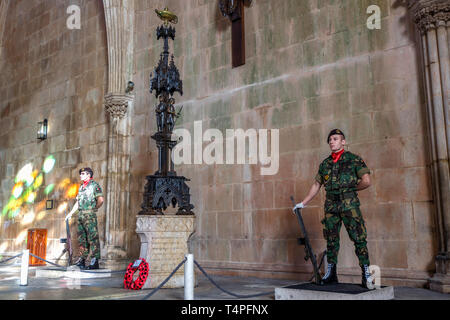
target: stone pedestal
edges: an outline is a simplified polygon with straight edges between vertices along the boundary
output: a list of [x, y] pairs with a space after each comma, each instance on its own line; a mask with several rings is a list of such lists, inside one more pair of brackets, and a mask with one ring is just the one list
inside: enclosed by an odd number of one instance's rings
[[302, 284], [293, 285], [275, 289], [275, 300], [390, 300], [394, 299], [394, 287], [384, 287], [374, 290], [368, 290], [357, 284], [343, 283], [322, 286], [309, 283], [300, 283]]
[[450, 259], [448, 255], [443, 254], [436, 257], [436, 272], [433, 277], [429, 279], [429, 285], [431, 290], [443, 293], [450, 293]]
[[[194, 231], [194, 226], [195, 216], [167, 215], [141, 215], [137, 217], [136, 228], [136, 232], [139, 236], [141, 241], [140, 258], [145, 258], [149, 265], [149, 276], [143, 288], [154, 288], [167, 278], [176, 267], [185, 257], [188, 252], [188, 246], [187, 241], [189, 237]], [[166, 288], [177, 288], [184, 287], [184, 266], [182, 266], [163, 287]]]

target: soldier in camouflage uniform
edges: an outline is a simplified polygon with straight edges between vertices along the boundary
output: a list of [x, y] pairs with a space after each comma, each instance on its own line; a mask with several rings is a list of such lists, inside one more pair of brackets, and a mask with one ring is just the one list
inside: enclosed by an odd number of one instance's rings
[[90, 250], [91, 252], [91, 261], [87, 269], [99, 269], [100, 249], [100, 244], [99, 239], [96, 213], [103, 203], [104, 199], [100, 185], [92, 179], [93, 173], [92, 169], [88, 168], [83, 168], [79, 170], [81, 182], [78, 194], [76, 198], [76, 202], [72, 210], [66, 218], [68, 220], [77, 209], [78, 211], [78, 238], [80, 253], [80, 257], [76, 264], [78, 267], [85, 268], [85, 262]]
[[306, 198], [293, 209], [303, 208], [318, 192], [323, 184], [326, 191], [326, 199], [324, 204], [325, 218], [321, 221], [324, 226], [323, 232], [327, 243], [327, 253], [328, 269], [323, 279], [323, 283], [337, 283], [337, 261], [340, 244], [340, 230], [343, 222], [349, 236], [355, 246], [355, 250], [362, 272], [362, 285], [370, 289], [374, 288], [372, 279], [369, 270], [370, 261], [367, 246], [367, 233], [363, 217], [359, 208], [360, 204], [357, 192], [370, 187], [370, 171], [362, 159], [353, 153], [344, 151], [345, 137], [342, 131], [334, 128], [330, 133], [327, 141], [333, 153], [321, 163], [317, 174], [315, 178], [315, 182]]

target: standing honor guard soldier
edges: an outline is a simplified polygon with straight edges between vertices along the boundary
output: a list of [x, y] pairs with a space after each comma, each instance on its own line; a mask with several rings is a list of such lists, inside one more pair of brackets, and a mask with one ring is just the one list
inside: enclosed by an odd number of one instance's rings
[[334, 129], [329, 133], [327, 141], [330, 147], [332, 154], [321, 163], [313, 185], [308, 194], [301, 203], [297, 204], [294, 208], [304, 208], [318, 193], [323, 184], [326, 191], [326, 199], [324, 204], [325, 218], [321, 221], [324, 226], [323, 233], [327, 243], [327, 256], [328, 266], [327, 271], [322, 279], [324, 284], [337, 283], [337, 261], [340, 244], [340, 229], [343, 222], [350, 238], [354, 244], [356, 253], [362, 272], [362, 285], [370, 290], [374, 288], [374, 280], [369, 271], [370, 264], [366, 238], [367, 233], [363, 218], [359, 207], [360, 205], [357, 192], [370, 187], [370, 170], [359, 156], [344, 150], [345, 142], [346, 144], [344, 133], [338, 129]]
[[93, 180], [93, 173], [92, 169], [87, 167], [79, 170], [81, 182], [78, 194], [76, 198], [76, 202], [70, 213], [66, 216], [66, 220], [70, 219], [74, 212], [78, 210], [78, 228], [77, 230], [80, 253], [80, 257], [75, 265], [83, 269], [85, 268], [85, 262], [91, 250], [91, 261], [87, 269], [99, 269], [100, 249], [100, 244], [98, 232], [97, 219], [96, 212], [102, 205], [104, 201], [102, 190], [99, 184]]

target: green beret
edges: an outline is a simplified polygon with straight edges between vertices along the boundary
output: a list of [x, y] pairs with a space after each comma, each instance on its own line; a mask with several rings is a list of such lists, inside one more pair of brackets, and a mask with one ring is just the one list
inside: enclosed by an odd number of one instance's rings
[[345, 136], [343, 132], [339, 129], [333, 129], [329, 134], [327, 139], [327, 143], [329, 143], [329, 140], [332, 135], [342, 135], [344, 140], [345, 138]]
[[94, 174], [93, 175], [93, 170], [91, 168], [87, 167], [86, 168], [82, 168], [79, 170], [79, 174], [81, 174], [81, 172], [87, 172], [89, 173], [91, 178], [92, 178]]

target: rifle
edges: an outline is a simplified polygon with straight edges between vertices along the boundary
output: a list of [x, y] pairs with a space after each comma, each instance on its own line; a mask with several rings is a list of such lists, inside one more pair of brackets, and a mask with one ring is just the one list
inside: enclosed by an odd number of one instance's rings
[[[73, 251], [71, 242], [71, 238], [69, 222], [68, 220], [65, 220], [66, 228], [66, 238], [60, 239], [60, 240], [61, 243], [65, 243], [65, 247], [60, 257], [65, 253], [68, 252], [68, 262], [67, 266], [70, 266], [72, 263], [72, 259]], [[66, 210], [66, 217], [67, 215], [67, 208]]]
[[[317, 262], [316, 257], [311, 246], [309, 239], [302, 217], [300, 210], [298, 208], [294, 211], [298, 219], [302, 233], [303, 233], [303, 238], [298, 238], [298, 241], [300, 245], [304, 245], [305, 253], [305, 261], [306, 261], [311, 258], [311, 264], [312, 262], [314, 272], [315, 284], [321, 285], [321, 278], [318, 266], [317, 267]], [[292, 200], [294, 207], [296, 204], [292, 195], [290, 198]]]

